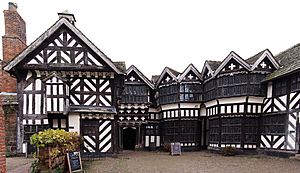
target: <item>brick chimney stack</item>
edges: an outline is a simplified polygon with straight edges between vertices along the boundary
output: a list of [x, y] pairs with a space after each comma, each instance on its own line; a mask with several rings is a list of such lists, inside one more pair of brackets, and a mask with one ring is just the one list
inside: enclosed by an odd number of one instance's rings
[[26, 23], [18, 13], [17, 10], [17, 4], [15, 3], [9, 2], [8, 5], [8, 10], [4, 10], [5, 31], [5, 35], [3, 37], [2, 35], [3, 56], [3, 60], [0, 65], [1, 69], [0, 76], [1, 83], [0, 81], [0, 92], [5, 92], [12, 93], [16, 92], [16, 80], [13, 78], [6, 72], [2, 70], [2, 66], [6, 64], [6, 63], [14, 58], [27, 47], [26, 42]]

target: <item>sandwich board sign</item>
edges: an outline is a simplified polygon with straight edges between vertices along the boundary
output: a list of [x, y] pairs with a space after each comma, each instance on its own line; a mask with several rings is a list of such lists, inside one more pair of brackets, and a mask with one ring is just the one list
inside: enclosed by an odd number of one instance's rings
[[67, 157], [68, 165], [70, 173], [78, 172], [82, 171], [82, 165], [80, 152], [69, 152], [71, 153], [67, 153]]
[[171, 153], [172, 157], [174, 155], [181, 155], [181, 146], [179, 142], [175, 142], [177, 143], [171, 143]]

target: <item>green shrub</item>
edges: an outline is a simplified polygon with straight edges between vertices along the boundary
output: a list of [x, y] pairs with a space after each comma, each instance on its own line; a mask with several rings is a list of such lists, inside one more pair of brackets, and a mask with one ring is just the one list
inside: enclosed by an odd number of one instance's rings
[[223, 155], [226, 156], [232, 156], [236, 155], [236, 148], [229, 146], [230, 147], [225, 147], [222, 152]]
[[75, 132], [67, 132], [64, 130], [58, 129], [56, 130], [50, 129], [47, 130], [39, 132], [38, 133], [31, 136], [30, 141], [31, 144], [36, 146], [38, 148], [43, 148], [47, 147], [58, 148], [64, 149], [63, 153], [64, 152], [76, 151], [80, 147], [81, 139], [77, 133]]
[[38, 160], [34, 160], [32, 164], [31, 163], [30, 172], [33, 173], [39, 173], [40, 172], [39, 161]]
[[31, 144], [36, 146], [38, 150], [37, 149], [36, 157], [38, 161], [33, 163], [31, 169], [32, 167], [32, 172], [37, 172], [40, 170], [52, 170], [49, 172], [62, 172], [64, 169], [65, 158], [66, 153], [80, 150], [80, 144], [83, 142], [79, 135], [75, 132], [67, 132], [64, 130], [56, 129], [58, 130], [48, 129], [49, 130], [42, 131], [38, 133], [31, 136], [30, 141]]

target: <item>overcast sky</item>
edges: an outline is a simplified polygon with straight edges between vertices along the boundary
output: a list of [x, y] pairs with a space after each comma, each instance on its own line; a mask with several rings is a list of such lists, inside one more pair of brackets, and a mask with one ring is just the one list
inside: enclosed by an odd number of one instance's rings
[[[81, 0], [14, 0], [18, 5], [18, 12], [27, 23], [27, 44], [29, 44], [50, 27], [58, 18], [57, 13], [67, 9], [74, 14], [77, 21], [76, 26], [101, 50], [114, 61], [125, 61], [128, 68], [132, 63], [143, 72], [149, 78], [155, 74], [160, 74], [166, 65], [180, 72], [182, 72], [191, 62], [201, 71], [205, 60], [223, 60], [233, 50], [243, 58], [246, 59], [268, 47], [274, 55], [300, 42], [300, 1], [254, 0], [211, 0], [207, 1], [195, 0], [151, 0], [147, 1], [139, 0], [109, 0], [105, 1], [99, 0], [95, 1]], [[1, 0], [0, 4], [1, 10], [7, 9], [9, 0]], [[2, 16], [0, 22], [0, 35], [4, 35], [4, 22]]]

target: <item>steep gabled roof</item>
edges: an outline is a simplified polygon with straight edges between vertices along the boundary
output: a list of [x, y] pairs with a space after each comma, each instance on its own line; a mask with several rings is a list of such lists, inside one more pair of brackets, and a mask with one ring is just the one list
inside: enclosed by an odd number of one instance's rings
[[272, 73], [268, 75], [265, 79], [265, 81], [272, 80], [276, 78], [284, 76], [290, 73], [295, 72], [300, 70], [300, 43], [282, 52], [275, 56], [275, 59], [282, 67], [278, 69]]
[[212, 71], [214, 71], [219, 67], [222, 62], [223, 61], [216, 61], [208, 60], [206, 61], [207, 63], [210, 67]]
[[136, 72], [137, 75], [151, 88], [154, 89], [154, 84], [142, 73], [133, 65], [132, 65], [127, 69], [126, 73], [127, 75], [133, 71]]
[[251, 57], [245, 60], [247, 63], [251, 65], [255, 63], [262, 55], [267, 49], [266, 49], [264, 50], [263, 50]]
[[236, 53], [233, 51], [231, 51], [227, 57], [223, 60], [221, 64], [216, 70], [214, 74], [215, 77], [225, 66], [231, 59], [234, 59], [236, 61], [246, 69], [250, 71], [250, 67], [248, 63], [244, 60]]
[[203, 79], [205, 74], [205, 69], [209, 69], [208, 70], [211, 76], [213, 76], [214, 69], [213, 71], [212, 67], [212, 65], [215, 69], [217, 65], [216, 64], [218, 63], [215, 63], [220, 61], [210, 61], [206, 60], [202, 69], [202, 72], [201, 72], [203, 76]]
[[191, 71], [192, 71], [201, 81], [202, 77], [201, 73], [197, 70], [193, 64], [189, 64], [189, 65], [183, 72], [180, 76], [178, 80], [180, 82], [182, 81], [187, 74]]
[[166, 67], [169, 71], [177, 77], [177, 76], [181, 73], [169, 67]]
[[105, 63], [112, 68], [115, 72], [119, 74], [123, 74], [104, 53], [93, 44], [84, 34], [73, 25], [66, 19], [65, 18], [61, 18], [45, 32], [32, 43], [23, 51], [7, 64], [4, 68], [4, 70], [9, 71], [10, 71], [22, 61], [26, 56], [32, 52], [37, 48], [47, 39], [55, 33], [60, 27], [64, 25], [77, 35], [85, 44], [101, 58], [102, 58]]
[[151, 80], [154, 84], [155, 84], [158, 79], [159, 79], [160, 75], [152, 75]]
[[263, 51], [260, 55], [259, 53], [260, 57], [257, 56], [258, 58], [253, 65], [252, 64], [251, 70], [253, 70], [267, 57], [269, 60], [277, 70], [279, 68], [279, 64], [277, 62], [274, 58], [271, 52], [267, 49], [265, 49], [264, 52]]
[[156, 85], [158, 85], [161, 81], [166, 73], [170, 75], [175, 81], [179, 81], [177, 79], [177, 77], [180, 73], [168, 67], [165, 67], [163, 71], [156, 82]]
[[113, 63], [122, 73], [126, 73], [126, 63], [122, 61], [118, 62], [113, 62]]
[[286, 50], [281, 52], [275, 56], [275, 58], [280, 65], [284, 66], [288, 65], [292, 62], [293, 62], [298, 59], [299, 59], [300, 55], [300, 43], [299, 43], [295, 45], [290, 48], [289, 48]]

